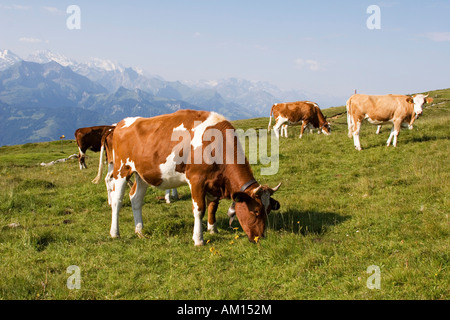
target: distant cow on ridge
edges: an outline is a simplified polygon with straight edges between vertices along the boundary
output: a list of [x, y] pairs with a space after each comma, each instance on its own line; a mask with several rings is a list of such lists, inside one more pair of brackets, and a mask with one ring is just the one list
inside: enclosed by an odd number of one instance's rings
[[399, 133], [402, 126], [412, 129], [413, 122], [423, 113], [423, 104], [430, 103], [434, 100], [427, 95], [417, 94], [412, 96], [400, 95], [385, 95], [379, 96], [359, 94], [355, 94], [349, 98], [346, 105], [347, 109], [348, 135], [350, 139], [353, 135], [354, 141], [354, 145], [357, 150], [361, 150], [361, 146], [359, 136], [360, 129], [362, 121], [366, 118], [371, 124], [380, 125], [387, 123], [394, 123], [389, 137], [387, 141], [387, 146], [389, 146], [393, 138], [393, 146], [396, 147]]
[[301, 132], [299, 138], [302, 138], [305, 128], [309, 128], [311, 130], [315, 128], [319, 129], [319, 133], [321, 132], [327, 135], [331, 134], [330, 124], [323, 115], [317, 103], [306, 101], [299, 101], [297, 102], [274, 104], [271, 109], [268, 128], [269, 132], [272, 120], [272, 114], [276, 121], [273, 129], [277, 138], [279, 137], [279, 130], [282, 125], [281, 136], [287, 137], [287, 125], [297, 125], [301, 124]]
[[99, 152], [101, 148], [101, 144], [102, 136], [107, 132], [114, 129], [114, 126], [95, 126], [89, 127], [80, 128], [75, 131], [75, 137], [79, 150], [78, 158], [79, 160], [79, 164], [80, 170], [87, 167], [85, 161], [85, 154], [88, 149], [95, 152]]

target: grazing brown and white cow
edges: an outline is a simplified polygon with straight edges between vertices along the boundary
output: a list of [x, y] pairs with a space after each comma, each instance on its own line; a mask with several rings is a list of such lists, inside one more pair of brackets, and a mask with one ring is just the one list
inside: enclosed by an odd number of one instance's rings
[[[267, 216], [272, 209], [279, 209], [279, 203], [271, 197], [278, 189], [280, 185], [272, 189], [257, 182], [246, 158], [242, 161], [237, 161], [241, 147], [231, 124], [222, 116], [214, 112], [187, 110], [180, 110], [172, 114], [158, 116], [151, 118], [127, 118], [118, 123], [112, 138], [113, 165], [109, 167], [108, 181], [112, 212], [112, 220], [110, 232], [111, 237], [119, 237], [119, 214], [127, 180], [135, 173], [135, 185], [130, 192], [130, 197], [135, 224], [135, 232], [141, 237], [143, 228], [142, 211], [144, 196], [149, 185], [164, 189], [174, 188], [187, 184], [191, 191], [194, 220], [193, 240], [195, 245], [203, 245], [202, 218], [208, 208], [208, 230], [213, 232], [217, 231], [215, 216], [220, 198], [232, 198], [235, 202], [234, 210], [239, 221], [249, 240], [253, 242], [264, 235]], [[227, 149], [226, 153], [219, 151]], [[217, 148], [218, 144], [224, 148]]]
[[297, 125], [301, 124], [301, 132], [299, 138], [302, 138], [305, 128], [309, 128], [311, 131], [315, 128], [319, 129], [319, 133], [323, 133], [327, 135], [331, 134], [330, 124], [326, 120], [317, 104], [309, 101], [299, 101], [297, 102], [274, 104], [271, 109], [268, 130], [269, 132], [272, 120], [272, 114], [276, 121], [276, 123], [273, 128], [275, 132], [276, 137], [279, 138], [279, 130], [282, 125], [281, 135], [287, 137], [287, 125]]
[[74, 134], [78, 146], [79, 152], [78, 157], [80, 170], [87, 167], [85, 161], [85, 154], [88, 149], [95, 152], [99, 152], [101, 149], [101, 144], [102, 136], [107, 132], [114, 129], [114, 126], [95, 126], [91, 127], [86, 127], [77, 129]]
[[400, 95], [383, 95], [379, 96], [359, 94], [355, 94], [348, 99], [347, 104], [347, 111], [348, 133], [350, 139], [353, 134], [354, 141], [354, 145], [357, 150], [361, 150], [361, 146], [359, 136], [360, 129], [362, 121], [366, 118], [371, 124], [380, 125], [387, 123], [394, 123], [390, 135], [387, 141], [387, 147], [391, 144], [393, 138], [393, 146], [396, 147], [399, 133], [402, 126], [412, 129], [413, 122], [423, 113], [423, 104], [430, 103], [434, 100], [427, 95], [417, 94], [412, 96]]

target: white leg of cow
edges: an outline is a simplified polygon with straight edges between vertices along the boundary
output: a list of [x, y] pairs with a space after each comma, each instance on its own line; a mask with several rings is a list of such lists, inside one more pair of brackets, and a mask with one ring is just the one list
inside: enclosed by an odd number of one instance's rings
[[135, 174], [135, 183], [136, 187], [133, 194], [130, 191], [130, 199], [134, 218], [135, 226], [135, 233], [141, 238], [145, 238], [142, 232], [143, 228], [142, 209], [144, 203], [144, 199], [148, 185], [142, 180], [138, 174]]
[[280, 135], [279, 131], [279, 127], [274, 126], [273, 129], [276, 137], [278, 140]]
[[394, 121], [393, 132], [393, 146], [396, 147], [397, 145], [397, 140], [399, 133], [401, 129], [401, 122], [396, 121], [395, 123]]
[[378, 124], [376, 133], [378, 136], [379, 132], [380, 134], [381, 128], [383, 126], [379, 125]]
[[399, 133], [399, 131], [395, 130], [394, 131], [393, 146], [396, 147], [397, 145], [397, 140]]
[[276, 123], [273, 128], [273, 129], [275, 133], [276, 138], [279, 139], [280, 135], [279, 130], [280, 132], [280, 127], [283, 125], [284, 121], [279, 119], [278, 119]]
[[204, 210], [193, 200], [193, 205], [194, 223], [193, 238], [195, 246], [200, 246], [204, 245], [203, 236], [202, 223], [202, 219], [204, 214]]
[[283, 124], [281, 128], [281, 137], [286, 137], [286, 138], [288, 137], [287, 132], [287, 124]]
[[[397, 137], [398, 133], [396, 135], [396, 131], [393, 126], [392, 128], [389, 136], [389, 137], [387, 141], [387, 146], [390, 146], [392, 139], [394, 138], [394, 143], [395, 143], [394, 147], [395, 146], [397, 141]], [[394, 137], [395, 136], [395, 139]]]
[[164, 199], [165, 197], [165, 202], [168, 204], [170, 204], [171, 200], [170, 202], [170, 189], [166, 189], [165, 191], [165, 195]]
[[111, 225], [110, 234], [112, 238], [116, 238], [120, 237], [119, 228], [119, 212], [121, 208], [123, 202], [123, 198], [127, 182], [125, 178], [121, 178], [119, 175], [118, 179], [112, 179], [113, 188], [111, 194], [112, 219]]
[[360, 142], [359, 135], [361, 124], [361, 123], [359, 120], [357, 123], [356, 121], [355, 128], [354, 126], [353, 131], [354, 145], [357, 150], [360, 151], [362, 150]]
[[87, 167], [85, 163], [85, 153], [82, 152], [80, 148], [78, 148], [79, 150], [79, 166], [80, 170], [88, 168]]

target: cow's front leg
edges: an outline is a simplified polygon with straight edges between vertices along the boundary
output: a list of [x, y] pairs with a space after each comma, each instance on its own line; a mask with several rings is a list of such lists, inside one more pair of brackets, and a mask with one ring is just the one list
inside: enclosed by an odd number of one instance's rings
[[207, 195], [208, 216], [208, 230], [211, 234], [218, 233], [218, 230], [216, 224], [216, 216], [215, 216], [219, 203], [219, 199], [210, 195]]
[[205, 211], [205, 192], [198, 187], [192, 186], [191, 187], [192, 200], [193, 208], [194, 221], [193, 238], [195, 246], [200, 246], [204, 245], [203, 236], [202, 223], [202, 219], [204, 215]]
[[288, 126], [287, 124], [283, 124], [283, 126], [281, 128], [281, 134], [282, 138], [283, 136], [287, 138], [288, 138], [287, 128]]
[[397, 141], [398, 137], [401, 127], [401, 123], [399, 122], [395, 122], [393, 128], [393, 146], [396, 147], [397, 145]]
[[301, 139], [303, 135], [305, 128], [306, 127], [308, 123], [307, 121], [303, 121], [302, 123], [301, 130], [299, 138]]
[[170, 189], [166, 189], [165, 191], [165, 195], [164, 199], [165, 197], [165, 201], [168, 205], [169, 204], [171, 203], [170, 198]]
[[400, 125], [399, 125], [396, 123], [395, 122], [393, 127], [392, 127], [390, 135], [387, 141], [387, 146], [390, 146], [390, 144], [393, 138], [393, 145], [395, 148], [397, 144], [397, 140], [399, 133], [400, 129]]

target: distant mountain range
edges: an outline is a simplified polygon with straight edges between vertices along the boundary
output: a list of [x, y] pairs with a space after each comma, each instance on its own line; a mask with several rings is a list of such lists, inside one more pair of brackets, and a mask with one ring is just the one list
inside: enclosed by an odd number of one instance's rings
[[179, 109], [199, 109], [219, 112], [231, 120], [267, 116], [273, 103], [309, 99], [330, 105], [330, 100], [340, 101], [336, 98], [329, 97], [329, 101], [320, 101], [297, 91], [284, 91], [268, 83], [231, 78], [218, 81], [200, 81], [196, 82], [178, 81], [166, 81], [161, 77], [149, 74], [136, 68], [125, 67], [118, 63], [97, 58], [81, 63], [62, 55], [48, 51], [39, 51], [23, 59], [9, 50], [0, 50], [0, 118], [2, 122], [0, 129], [0, 146], [35, 142], [57, 140], [62, 134], [71, 139], [75, 130], [80, 127], [115, 123], [128, 116], [139, 116], [148, 117], [173, 112]]

